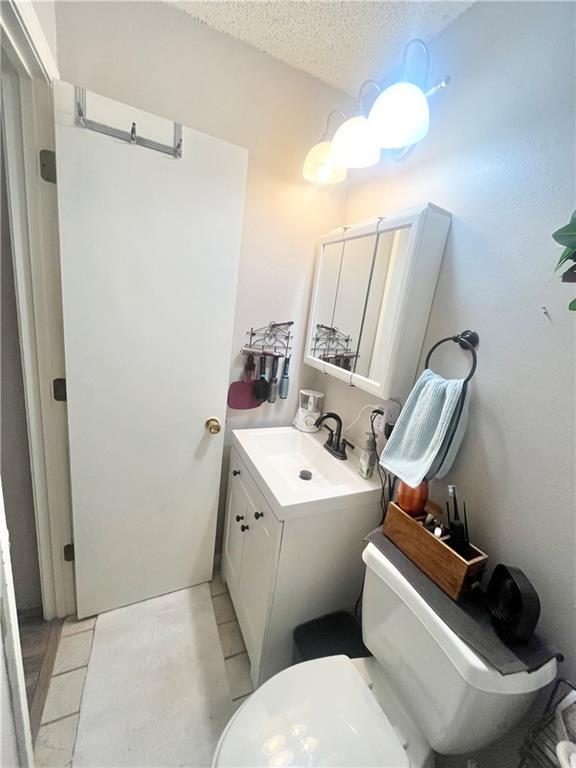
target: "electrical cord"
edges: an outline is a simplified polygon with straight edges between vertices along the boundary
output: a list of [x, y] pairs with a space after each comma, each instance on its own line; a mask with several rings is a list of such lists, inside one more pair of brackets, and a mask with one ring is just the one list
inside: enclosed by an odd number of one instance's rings
[[346, 433], [358, 422], [362, 415], [368, 408], [372, 408], [374, 413], [374, 410], [378, 410], [379, 413], [384, 413], [378, 409], [378, 404], [367, 404], [362, 407], [353, 421], [345, 427], [343, 428], [342, 433]]
[[[381, 466], [379, 460], [377, 460], [376, 465], [382, 488], [380, 503], [382, 513], [382, 517], [379, 525], [383, 525], [386, 515], [388, 502], [392, 499], [386, 499], [386, 481], [388, 480], [388, 487], [390, 491], [390, 488], [389, 478], [387, 478], [384, 470]], [[383, 411], [379, 409], [374, 409], [371, 414], [370, 421], [370, 427], [375, 445], [377, 445], [377, 438], [374, 426], [374, 422], [377, 415], [383, 415]]]
[[361, 607], [363, 595], [364, 585], [364, 581], [365, 577], [364, 577], [362, 586], [354, 607], [354, 614], [357, 621], [361, 624]]
[[[382, 517], [378, 527], [383, 525], [386, 515], [388, 503], [392, 501], [395, 490], [395, 484], [396, 478], [392, 479], [391, 474], [386, 472], [381, 466], [378, 458], [376, 465], [382, 488], [380, 502]], [[374, 421], [378, 415], [385, 415], [381, 409], [368, 405], [363, 408], [348, 429], [358, 421], [363, 411], [369, 407], [373, 407], [370, 419], [370, 427], [377, 453], [377, 438], [374, 426]], [[354, 607], [354, 615], [358, 622], [361, 623], [361, 609], [364, 586], [364, 580], [362, 586]]]

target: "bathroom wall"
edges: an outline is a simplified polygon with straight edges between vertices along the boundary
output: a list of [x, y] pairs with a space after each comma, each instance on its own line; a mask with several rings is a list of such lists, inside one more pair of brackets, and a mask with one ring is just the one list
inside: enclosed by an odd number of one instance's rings
[[[348, 97], [240, 42], [199, 23], [186, 14], [160, 2], [65, 2], [57, 4], [58, 54], [62, 79], [88, 88], [242, 146], [249, 149], [248, 184], [231, 365], [231, 380], [239, 379], [244, 359], [238, 354], [249, 329], [274, 321], [294, 320], [295, 345], [291, 370], [292, 383], [289, 399], [251, 411], [228, 413], [226, 443], [234, 427], [290, 424], [296, 408], [302, 343], [304, 338], [316, 236], [342, 222], [345, 188], [317, 189], [302, 181], [301, 168], [306, 149], [323, 133], [326, 114], [334, 106], [347, 106]], [[199, 376], [209, 377], [209, 361], [198, 360]], [[222, 499], [225, 492], [227, 466], [224, 462]], [[194, 335], [202, 329], [191, 329], [190, 341], [193, 354]], [[218, 322], [218, 318], [207, 318], [207, 322]]]
[[1, 425], [0, 468], [7, 524], [9, 533], [17, 606], [19, 611], [41, 608], [42, 604], [38, 558], [34, 503], [30, 467], [30, 462], [16, 301], [5, 184], [4, 168], [2, 163], [0, 170], [0, 196], [1, 200], [0, 221], [1, 239], [0, 243], [1, 329], [0, 349], [1, 353], [0, 366], [1, 376], [0, 421]]
[[32, 5], [35, 11], [52, 53], [55, 59], [57, 58], [57, 40], [56, 19], [55, 4], [54, 0], [33, 0]]
[[[491, 562], [514, 564], [524, 569], [540, 594], [542, 609], [540, 631], [567, 655], [561, 672], [576, 680], [575, 562], [574, 531], [575, 315], [566, 309], [575, 287], [561, 283], [553, 271], [560, 251], [549, 235], [567, 221], [575, 207], [575, 6], [571, 3], [518, 3], [478, 2], [431, 42], [433, 77], [451, 73], [452, 85], [433, 101], [430, 133], [403, 164], [384, 161], [375, 171], [355, 175], [356, 182], [350, 185], [345, 218], [348, 223], [430, 200], [453, 212], [453, 223], [424, 344], [424, 352], [438, 339], [472, 327], [480, 334], [478, 370], [472, 385], [472, 404], [468, 432], [456, 462], [446, 481], [455, 483], [467, 501], [472, 537], [490, 554]], [[349, 418], [373, 398], [320, 374], [311, 376], [310, 383], [327, 393], [327, 406]], [[447, 375], [460, 375], [468, 358], [453, 345], [434, 356], [434, 368]], [[498, 751], [480, 761], [480, 765], [515, 765], [498, 744]], [[433, 497], [445, 499], [445, 482], [432, 489]]]

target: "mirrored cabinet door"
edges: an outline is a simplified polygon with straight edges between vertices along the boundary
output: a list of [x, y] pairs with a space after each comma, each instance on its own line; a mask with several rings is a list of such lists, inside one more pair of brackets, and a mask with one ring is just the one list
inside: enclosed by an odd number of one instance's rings
[[317, 292], [316, 309], [314, 314], [313, 331], [310, 340], [310, 355], [319, 361], [347, 371], [354, 371], [361, 338], [367, 294], [371, 276], [376, 242], [376, 233], [365, 236], [325, 243], [322, 250]]
[[324, 245], [322, 255], [321, 278], [318, 285], [315, 313], [315, 323], [322, 328], [330, 329], [334, 323], [334, 315], [343, 250], [346, 244], [341, 240]]
[[400, 229], [381, 232], [377, 237], [377, 246], [375, 251], [369, 288], [366, 293], [366, 300], [363, 323], [357, 357], [354, 372], [371, 380], [380, 380], [382, 358], [378, 354], [380, 336], [386, 331], [383, 309], [384, 305], [385, 291], [391, 265], [405, 253], [409, 241], [410, 227], [405, 227]]
[[348, 339], [346, 355], [328, 361], [333, 364], [354, 371], [357, 363], [362, 331], [366, 298], [369, 285], [376, 242], [376, 234], [346, 240], [343, 254], [333, 324]]

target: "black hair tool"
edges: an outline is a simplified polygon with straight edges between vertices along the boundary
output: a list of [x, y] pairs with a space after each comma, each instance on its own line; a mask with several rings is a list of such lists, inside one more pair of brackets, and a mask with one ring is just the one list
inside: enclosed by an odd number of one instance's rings
[[463, 506], [464, 516], [465, 538], [466, 544], [469, 544], [470, 540], [469, 538], [469, 534], [467, 516], [466, 504], [464, 501]]
[[449, 527], [450, 533], [450, 539], [448, 543], [458, 554], [462, 554], [466, 551], [467, 547], [466, 535], [464, 523], [460, 519], [455, 485], [448, 485], [448, 492], [449, 496], [452, 500], [453, 508], [453, 519], [450, 523]]
[[266, 378], [267, 360], [267, 356], [263, 353], [260, 358], [260, 376], [254, 383], [254, 395], [256, 399], [262, 402], [268, 398], [270, 386]]
[[456, 492], [456, 487], [453, 485], [448, 485], [448, 495], [452, 500], [454, 517], [454, 521], [460, 522], [460, 520], [458, 508], [458, 504]]

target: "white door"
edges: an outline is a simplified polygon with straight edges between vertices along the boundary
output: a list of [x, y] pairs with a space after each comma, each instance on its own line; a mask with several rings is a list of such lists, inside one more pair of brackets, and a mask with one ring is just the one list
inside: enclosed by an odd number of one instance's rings
[[[181, 159], [75, 125], [75, 89], [66, 83], [56, 83], [56, 145], [71, 477], [78, 615], [82, 617], [203, 582], [211, 577], [224, 432], [211, 435], [204, 425], [209, 416], [224, 422], [243, 211], [247, 151], [184, 127]], [[87, 118], [128, 132], [135, 122], [137, 134], [170, 145], [173, 140], [174, 123], [88, 92]]]

